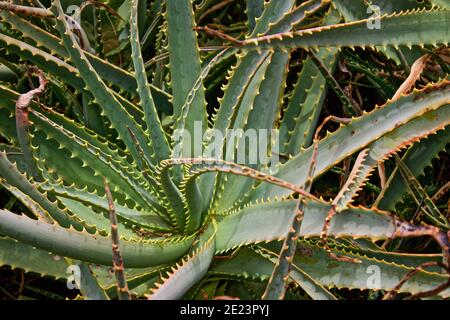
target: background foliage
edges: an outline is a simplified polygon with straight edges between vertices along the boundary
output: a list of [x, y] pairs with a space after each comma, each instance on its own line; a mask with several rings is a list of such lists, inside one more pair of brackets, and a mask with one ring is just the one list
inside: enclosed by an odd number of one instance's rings
[[[450, 53], [448, 49], [450, 4], [447, 0], [342, 0], [324, 1], [264, 0], [45, 1], [0, 2], [0, 236], [0, 298], [5, 299], [202, 299], [225, 298], [258, 299], [347, 299], [418, 298], [445, 299], [449, 298], [449, 180], [448, 135], [450, 89], [448, 80]], [[240, 165], [224, 162], [210, 164], [191, 159], [178, 160], [177, 145], [189, 145], [172, 134], [178, 129], [193, 131], [195, 120], [212, 129], [279, 129], [281, 166], [272, 176], [263, 165]], [[69, 265], [81, 268], [81, 290], [69, 290], [66, 285]], [[369, 282], [372, 268], [380, 271], [380, 281]], [[112, 256], [111, 242], [121, 248]], [[377, 17], [381, 29], [372, 28]], [[212, 143], [206, 138], [203, 144], [207, 149]]]

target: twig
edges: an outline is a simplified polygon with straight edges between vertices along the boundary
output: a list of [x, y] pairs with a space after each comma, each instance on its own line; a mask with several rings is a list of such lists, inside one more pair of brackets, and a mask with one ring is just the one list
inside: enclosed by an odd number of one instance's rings
[[450, 287], [450, 278], [447, 282], [441, 285], [440, 285], [434, 289], [428, 291], [420, 292], [411, 296], [406, 298], [406, 300], [410, 300], [417, 299], [425, 297], [435, 296], [447, 288]]
[[384, 189], [386, 185], [386, 180], [387, 182], [386, 175], [385, 167], [384, 163], [380, 162], [382, 163], [378, 163], [377, 168], [378, 168], [378, 172], [380, 180], [380, 185], [381, 189]]
[[[296, 252], [297, 244], [300, 234], [301, 227], [304, 217], [304, 205], [305, 203], [303, 195], [299, 194], [294, 213], [294, 219], [283, 243], [280, 253], [265, 290], [262, 296], [262, 300], [280, 299], [280, 300], [284, 298], [286, 291], [286, 284], [290, 276], [294, 256]], [[318, 132], [316, 131], [314, 142], [314, 147], [312, 155], [307, 179], [303, 187], [304, 192], [310, 192], [313, 183], [318, 154]]]
[[0, 10], [5, 10], [13, 12], [17, 14], [22, 14], [36, 17], [45, 18], [51, 18], [55, 16], [53, 14], [50, 10], [46, 9], [19, 5], [2, 1], [1, 3], [0, 1]]
[[[296, 252], [296, 248], [300, 233], [301, 226], [304, 216], [304, 197], [300, 195], [294, 212], [294, 218], [289, 230], [284, 241], [279, 255], [277, 261], [273, 270], [266, 288], [262, 296], [263, 300], [283, 299], [286, 292], [286, 283], [290, 276], [293, 258]], [[314, 165], [311, 165], [312, 168]]]
[[448, 269], [450, 265], [450, 230], [448, 234], [441, 232], [439, 228], [434, 226], [425, 225], [421, 225], [415, 226], [407, 222], [395, 220], [395, 230], [391, 237], [393, 239], [400, 237], [404, 238], [408, 237], [412, 237], [429, 236], [433, 237], [442, 249], [443, 253], [443, 261], [444, 266]]
[[[164, 52], [159, 55], [152, 58], [146, 62], [145, 63], [145, 67], [146, 71], [148, 69], [157, 63], [161, 61], [163, 61], [169, 58], [169, 54], [168, 52]], [[199, 47], [199, 50], [202, 52], [218, 51], [227, 48], [226, 46], [206, 46], [204, 47]]]
[[350, 118], [343, 118], [331, 115], [327, 117], [326, 117], [320, 126], [317, 128], [315, 133], [314, 140], [317, 140], [320, 132], [326, 124], [330, 121], [341, 124], [348, 124], [352, 121], [351, 120]]
[[426, 54], [421, 57], [415, 61], [411, 68], [411, 71], [408, 77], [402, 84], [394, 95], [392, 99], [394, 101], [398, 99], [404, 94], [408, 92], [414, 87], [415, 83], [420, 77], [426, 65], [430, 58], [430, 55]]
[[207, 26], [199, 26], [192, 28], [197, 31], [203, 31], [210, 35], [211, 36], [217, 37], [223, 40], [232, 42], [233, 43], [237, 46], [241, 46], [243, 43], [242, 41], [228, 35], [220, 31], [210, 28]]
[[38, 75], [39, 83], [39, 87], [31, 90], [26, 93], [20, 95], [17, 100], [15, 108], [16, 124], [17, 135], [24, 157], [25, 163], [27, 167], [27, 171], [34, 179], [38, 179], [38, 173], [33, 158], [29, 138], [29, 126], [30, 124], [28, 115], [29, 111], [28, 107], [34, 98], [40, 96], [45, 90], [48, 83], [42, 71], [35, 67], [31, 67], [30, 72]]
[[46, 87], [48, 83], [42, 71], [43, 70], [41, 70], [35, 67], [33, 67], [29, 69], [29, 71], [32, 75], [33, 73], [37, 75], [39, 80], [39, 87], [29, 91], [29, 92], [20, 95], [16, 103], [16, 108], [23, 109], [27, 109], [33, 98], [40, 96], [45, 90]]
[[[39, 8], [27, 6], [18, 5], [5, 2], [0, 2], [0, 10], [5, 10], [20, 14], [42, 18], [55, 18], [54, 14], [50, 10], [43, 8]], [[87, 35], [86, 34], [80, 25], [75, 19], [68, 15], [65, 15], [66, 18], [74, 28], [74, 32], [79, 39], [82, 49], [90, 52], [95, 53], [90, 46]]]
[[105, 192], [108, 200], [110, 220], [111, 222], [111, 234], [112, 244], [113, 264], [113, 268], [117, 282], [118, 300], [131, 300], [124, 270], [124, 264], [122, 255], [120, 250], [119, 239], [118, 226], [118, 222], [115, 208], [113, 199], [110, 190], [109, 186], [105, 178], [103, 178], [105, 188]]
[[[428, 268], [434, 266], [439, 266], [445, 269], [449, 274], [450, 272], [448, 267], [443, 264], [439, 262], [434, 261], [432, 262], [427, 262], [420, 265], [406, 274], [403, 278], [393, 289], [388, 292], [383, 296], [382, 300], [389, 300], [393, 298], [398, 292], [405, 283], [409, 280], [416, 274], [424, 270], [424, 268]], [[416, 294], [410, 297], [411, 298], [415, 296], [416, 298], [421, 297], [427, 296], [431, 293], [435, 293], [435, 295], [443, 290], [449, 286], [450, 280], [445, 283], [432, 290]]]

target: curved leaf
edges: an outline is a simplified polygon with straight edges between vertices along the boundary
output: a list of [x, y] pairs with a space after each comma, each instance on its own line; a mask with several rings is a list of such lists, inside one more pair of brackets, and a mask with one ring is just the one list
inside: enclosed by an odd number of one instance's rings
[[[14, 238], [25, 243], [44, 249], [59, 255], [66, 256], [70, 258], [106, 265], [112, 265], [111, 240], [109, 237], [104, 237], [97, 234], [94, 235], [50, 224], [37, 220], [33, 220], [27, 217], [14, 214], [6, 210], [0, 210], [0, 233]], [[131, 241], [121, 240], [121, 248], [125, 266], [129, 268], [133, 268], [153, 266], [173, 262], [188, 251], [193, 241], [192, 236], [188, 238], [171, 238], [154, 240], [136, 241]]]

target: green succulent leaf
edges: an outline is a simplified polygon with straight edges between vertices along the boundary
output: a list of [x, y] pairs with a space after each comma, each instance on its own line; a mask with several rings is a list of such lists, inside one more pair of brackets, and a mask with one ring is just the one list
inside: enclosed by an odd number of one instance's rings
[[[353, 254], [349, 254], [363, 261], [359, 264], [338, 261], [331, 258], [327, 255], [326, 251], [314, 245], [300, 243], [293, 261], [293, 265], [309, 275], [325, 287], [350, 288], [360, 288], [376, 290], [391, 290], [411, 269], [397, 264]], [[212, 268], [211, 273], [223, 275], [228, 274], [241, 274], [247, 277], [267, 278], [270, 274], [273, 264], [268, 258], [248, 249], [241, 249], [233, 258], [221, 261]], [[439, 273], [421, 271], [401, 288], [400, 292], [415, 293], [432, 289], [445, 282], [449, 277]], [[264, 245], [264, 250], [276, 251], [279, 245], [275, 244]], [[445, 297], [449, 296], [449, 289], [440, 292], [440, 296]]]
[[[192, 2], [187, 0], [180, 0], [166, 2], [166, 12], [168, 45], [169, 57], [170, 61], [169, 66], [171, 77], [171, 85], [173, 94], [174, 116], [175, 121], [181, 116], [182, 109], [181, 108], [185, 103], [191, 90], [195, 85], [201, 73], [201, 63], [200, 59], [196, 33], [193, 29], [195, 24], [193, 15]], [[187, 131], [193, 133], [196, 123], [202, 127], [200, 131], [202, 136], [207, 125], [206, 104], [203, 84], [201, 84], [194, 97], [187, 114], [185, 127]], [[184, 156], [199, 156], [191, 150], [189, 155]], [[193, 149], [194, 139], [190, 142]]]
[[[0, 232], [30, 245], [36, 245], [53, 253], [75, 259], [106, 265], [112, 265], [111, 239], [98, 234], [94, 235], [65, 228], [38, 220], [34, 220], [22, 215], [17, 215], [5, 210], [0, 210]], [[193, 237], [187, 237], [183, 238], [172, 238], [152, 240], [134, 241], [121, 240], [121, 249], [126, 267], [148, 267], [172, 262], [176, 260], [188, 250], [193, 241]]]
[[158, 161], [159, 161], [169, 158], [169, 146], [165, 134], [162, 129], [153, 98], [152, 94], [150, 90], [145, 70], [144, 62], [142, 58], [141, 44], [139, 39], [138, 18], [138, 7], [139, 1], [137, 0], [132, 2], [131, 11], [131, 39], [132, 55], [135, 72], [138, 84], [138, 90], [146, 122], [147, 132], [153, 143], [154, 148], [158, 151], [155, 155]]
[[[217, 251], [222, 252], [242, 245], [283, 239], [288, 232], [293, 220], [296, 200], [286, 200], [267, 203], [255, 204], [221, 217], [218, 221], [218, 230], [216, 242]], [[385, 213], [359, 208], [350, 208], [335, 216], [330, 226], [329, 233], [338, 237], [367, 238], [374, 240], [390, 238], [395, 228], [393, 217]], [[332, 205], [313, 201], [306, 201], [304, 211], [304, 217], [300, 232], [301, 236], [313, 237], [321, 235], [325, 217]]]
[[136, 123], [128, 112], [122, 108], [122, 106], [115, 96], [98, 75], [79, 46], [64, 16], [60, 3], [56, 0], [52, 8], [57, 18], [58, 27], [62, 37], [63, 42], [68, 52], [70, 53], [71, 59], [77, 66], [80, 73], [88, 88], [94, 96], [97, 102], [102, 106], [103, 110], [110, 120], [113, 126], [118, 132], [120, 136], [124, 141], [128, 149], [135, 159], [138, 159], [140, 156], [135, 143], [130, 133], [130, 131], [135, 135], [139, 145], [143, 150], [146, 157], [153, 158], [154, 154], [154, 150], [150, 146], [146, 137], [141, 127]]
[[163, 277], [163, 284], [157, 284], [157, 288], [153, 290], [148, 297], [151, 300], [162, 300], [179, 299], [186, 293], [188, 289], [205, 275], [213, 258], [215, 251], [216, 224], [214, 220], [213, 221], [201, 236], [198, 243], [193, 251], [188, 256], [186, 259], [176, 265], [166, 278]]
[[[437, 157], [439, 152], [443, 151], [450, 142], [449, 138], [448, 129], [437, 132], [435, 135], [431, 135], [426, 139], [422, 140], [410, 147], [402, 159], [405, 164], [415, 176], [422, 175], [426, 167], [430, 165], [432, 160]], [[386, 186], [382, 191], [375, 204], [378, 207], [383, 210], [394, 210], [397, 203], [401, 201], [403, 195], [407, 192], [407, 188], [405, 180], [401, 176], [397, 169], [394, 169], [387, 182]]]
[[[400, 126], [418, 117], [418, 122], [427, 123], [431, 126], [421, 132], [415, 131], [417, 139], [443, 128], [448, 117], [448, 89], [445, 81], [435, 86], [430, 86], [428, 91], [418, 91], [393, 102], [389, 102], [382, 107], [378, 107], [370, 113], [358, 118], [353, 118], [350, 124], [341, 126], [340, 129], [320, 140], [318, 144], [318, 152], [316, 172], [316, 177], [351, 154], [367, 146], [375, 153], [371, 158], [377, 161], [381, 161], [392, 152], [396, 151], [409, 141], [414, 141], [412, 125]], [[281, 166], [274, 176], [301, 186], [306, 180], [309, 160], [313, 151], [313, 147], [309, 147]], [[256, 192], [261, 197], [286, 195], [286, 191], [272, 186], [260, 185]], [[435, 113], [431, 113], [426, 117], [420, 118], [425, 112], [436, 109], [442, 114], [438, 117]], [[264, 196], [258, 193], [267, 188]], [[405, 137], [400, 141], [403, 132]], [[343, 141], [351, 141], [351, 143], [343, 143]], [[377, 148], [384, 144], [385, 148]], [[391, 136], [396, 136], [395, 142]], [[328, 156], [333, 153], [333, 157]], [[396, 124], [400, 127], [395, 128]]]
[[333, 47], [350, 46], [348, 47], [383, 46], [391, 45], [397, 47], [401, 45], [409, 46], [416, 45], [423, 45], [427, 44], [434, 45], [447, 43], [450, 36], [447, 28], [441, 28], [449, 19], [450, 12], [447, 10], [435, 10], [425, 11], [423, 10], [396, 14], [384, 15], [380, 17], [381, 28], [367, 28], [371, 18], [342, 24], [298, 31], [296, 32], [280, 33], [268, 36], [248, 39], [243, 42], [242, 46], [247, 49], [253, 49], [258, 48], [258, 50], [272, 48], [324, 47], [326, 46]]
[[106, 293], [99, 285], [96, 278], [93, 275], [89, 267], [86, 263], [79, 263], [78, 265], [80, 272], [80, 288], [79, 288], [85, 300], [108, 300], [108, 297]]
[[12, 268], [18, 268], [22, 269], [26, 272], [33, 272], [43, 276], [51, 276], [57, 279], [66, 279], [68, 276], [67, 270], [68, 264], [63, 257], [51, 253], [17, 241], [13, 239], [5, 237], [0, 237], [0, 265], [4, 266], [6, 265]]

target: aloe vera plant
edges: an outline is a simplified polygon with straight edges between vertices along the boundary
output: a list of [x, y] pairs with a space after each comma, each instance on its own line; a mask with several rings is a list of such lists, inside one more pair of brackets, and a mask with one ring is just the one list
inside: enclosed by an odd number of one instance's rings
[[[227, 296], [256, 299], [310, 298], [332, 300], [340, 298], [336, 288], [359, 289], [416, 296], [450, 297], [449, 279], [450, 261], [449, 219], [416, 178], [449, 143], [450, 91], [445, 57], [440, 50], [448, 44], [450, 15], [448, 1], [370, 1], [380, 9], [378, 17], [367, 16], [367, 1], [357, 0], [255, 0], [238, 1], [236, 5], [245, 5], [246, 21], [220, 31], [204, 24], [215, 1], [168, 0], [164, 1], [105, 1], [95, 5], [80, 5], [76, 16], [70, 15], [67, 1], [56, 0], [42, 6], [20, 6], [0, 1], [0, 62], [8, 73], [0, 75], [0, 186], [21, 205], [0, 208], [0, 264], [75, 283], [82, 299], [197, 299]], [[389, 65], [403, 71], [423, 54], [429, 54], [438, 67], [438, 76], [393, 100], [388, 99], [368, 113], [369, 106], [356, 102], [333, 76], [338, 67], [346, 73], [364, 71], [375, 90], [390, 98], [396, 85], [380, 78], [389, 67], [360, 59], [363, 50], [389, 58]], [[269, 132], [279, 130], [258, 146], [266, 158], [281, 161], [249, 163], [250, 151], [246, 151], [244, 164], [229, 160], [246, 144], [246, 136], [240, 136], [230, 150], [225, 137], [226, 130]], [[374, 204], [352, 205], [358, 194], [378, 181], [374, 170], [385, 162], [396, 163]], [[431, 237], [435, 244], [433, 253], [404, 252], [386, 249], [381, 244], [412, 237]], [[350, 167], [336, 193], [327, 201], [315, 183], [345, 162]], [[416, 198], [424, 198], [418, 205], [424, 219], [413, 220], [397, 213], [396, 206], [409, 191]], [[320, 137], [325, 105], [341, 104], [343, 109], [327, 118], [341, 123], [336, 131]], [[370, 28], [376, 18], [381, 28]], [[211, 137], [211, 129], [224, 135]]]

